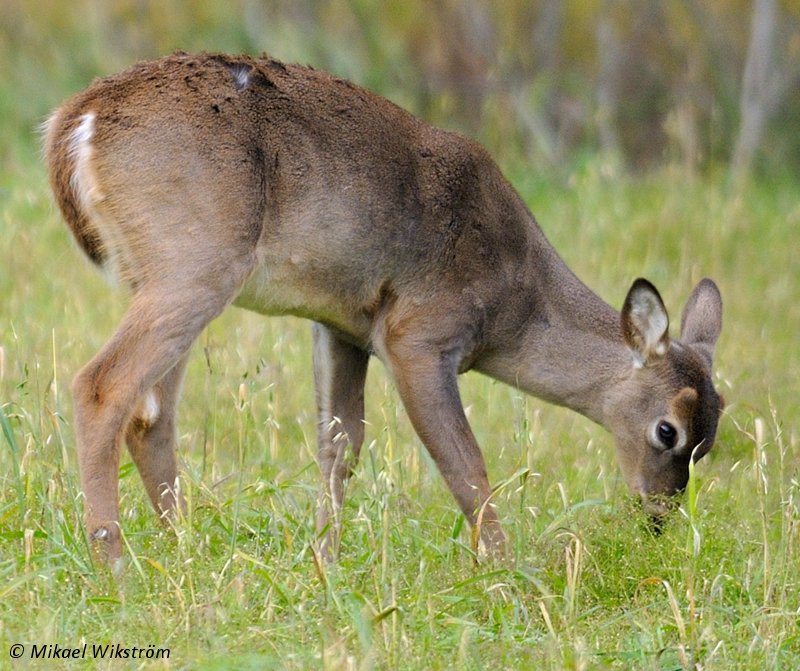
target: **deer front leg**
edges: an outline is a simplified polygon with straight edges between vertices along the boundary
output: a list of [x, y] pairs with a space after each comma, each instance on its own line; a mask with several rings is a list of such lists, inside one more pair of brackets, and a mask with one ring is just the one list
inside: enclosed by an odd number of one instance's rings
[[316, 525], [322, 557], [330, 561], [338, 555], [341, 532], [341, 509], [343, 504], [345, 481], [357, 463], [364, 436], [364, 389], [369, 357], [368, 353], [342, 340], [333, 330], [316, 322], [313, 326], [313, 359], [315, 388], [318, 413], [318, 454], [322, 483]]
[[491, 500], [492, 493], [482, 453], [469, 425], [464, 412], [457, 384], [458, 358], [451, 352], [445, 352], [417, 337], [397, 339], [387, 336], [383, 344], [385, 358], [395, 380], [400, 395], [415, 430], [430, 454], [473, 530], [478, 532], [475, 550], [499, 555], [505, 544], [505, 538]]

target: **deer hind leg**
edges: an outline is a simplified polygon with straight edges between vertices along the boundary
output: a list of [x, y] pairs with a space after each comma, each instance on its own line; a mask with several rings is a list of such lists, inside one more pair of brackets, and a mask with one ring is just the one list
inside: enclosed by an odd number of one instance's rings
[[127, 426], [126, 444], [156, 511], [162, 516], [184, 508], [183, 498], [176, 485], [178, 471], [175, 450], [175, 418], [180, 389], [188, 359], [188, 353], [158, 382], [144, 394]]
[[341, 511], [346, 480], [357, 463], [364, 436], [364, 388], [369, 358], [369, 353], [342, 340], [334, 331], [316, 322], [313, 326], [313, 355], [315, 388], [318, 413], [318, 455], [322, 482], [317, 517], [317, 532], [320, 539], [320, 551], [327, 560], [333, 559], [338, 553], [341, 530]]
[[[491, 500], [492, 493], [482, 453], [468, 423], [462, 404], [457, 384], [458, 358], [451, 352], [445, 351], [417, 336], [399, 337], [387, 333], [380, 344], [381, 354], [395, 380], [401, 398], [416, 432], [436, 464], [447, 485], [477, 536], [473, 536], [477, 551], [498, 554], [505, 545], [505, 538]], [[403, 329], [407, 333], [415, 334], [415, 329]]]
[[[79, 467], [85, 507], [86, 532], [100, 556], [111, 561], [121, 558], [122, 548], [119, 524], [118, 471], [122, 441], [131, 419], [149, 390], [171, 388], [176, 395], [183, 360], [193, 342], [207, 324], [222, 311], [232, 297], [221, 293], [208, 286], [179, 287], [174, 285], [168, 286], [148, 285], [135, 296], [120, 326], [107, 344], [77, 375], [73, 383], [73, 391]], [[165, 475], [163, 449], [159, 459], [148, 463], [143, 476], [148, 487]], [[133, 451], [141, 464], [143, 455], [135, 438]], [[169, 416], [163, 423], [164, 430], [172, 421]]]

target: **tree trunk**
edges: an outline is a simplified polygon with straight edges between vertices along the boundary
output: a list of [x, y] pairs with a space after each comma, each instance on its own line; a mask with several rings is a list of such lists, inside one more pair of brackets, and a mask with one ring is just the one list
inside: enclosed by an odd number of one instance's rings
[[766, 123], [780, 100], [782, 93], [775, 70], [775, 53], [777, 0], [754, 0], [750, 41], [743, 77], [740, 104], [740, 129], [733, 156], [733, 172], [738, 177], [743, 177], [748, 171], [756, 151], [760, 145]]
[[602, 154], [607, 158], [620, 159], [622, 155], [621, 143], [617, 127], [620, 69], [624, 56], [618, 33], [612, 18], [613, 2], [606, 0], [603, 5], [602, 14], [597, 25], [596, 37], [599, 65], [599, 71], [596, 94], [597, 113], [596, 118]]

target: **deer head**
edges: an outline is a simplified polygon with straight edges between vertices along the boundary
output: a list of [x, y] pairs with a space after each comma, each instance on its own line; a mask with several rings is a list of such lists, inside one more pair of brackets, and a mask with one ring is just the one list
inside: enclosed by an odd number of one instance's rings
[[605, 401], [605, 423], [615, 438], [621, 468], [630, 489], [641, 497], [646, 511], [656, 517], [663, 516], [672, 505], [671, 497], [684, 489], [688, 481], [690, 460], [697, 461], [708, 453], [714, 443], [719, 415], [724, 405], [722, 397], [716, 392], [711, 379], [711, 368], [715, 344], [721, 329], [722, 302], [717, 286], [710, 280], [702, 280], [691, 294], [683, 313], [680, 340], [671, 339], [669, 335], [669, 318], [659, 293], [647, 280], [638, 279], [630, 289], [621, 312], [622, 338], [632, 354], [629, 375], [612, 388]]

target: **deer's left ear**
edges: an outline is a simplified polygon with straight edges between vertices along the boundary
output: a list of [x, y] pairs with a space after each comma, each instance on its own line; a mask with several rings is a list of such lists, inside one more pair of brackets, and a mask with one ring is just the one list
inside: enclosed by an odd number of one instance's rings
[[633, 283], [626, 297], [621, 314], [621, 327], [624, 340], [633, 353], [634, 363], [637, 367], [642, 367], [655, 358], [663, 356], [667, 352], [669, 345], [669, 318], [661, 297], [655, 287], [647, 280], [640, 278]]
[[703, 358], [710, 372], [712, 365], [715, 345], [722, 328], [722, 301], [720, 291], [712, 280], [706, 278], [700, 281], [693, 291], [689, 298], [682, 314], [681, 341], [685, 344], [693, 347]]

